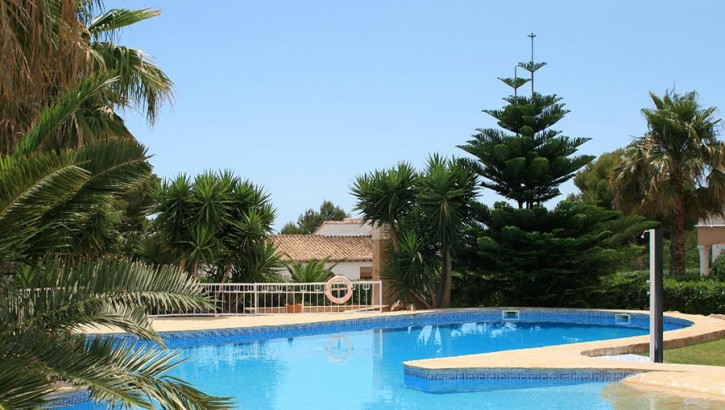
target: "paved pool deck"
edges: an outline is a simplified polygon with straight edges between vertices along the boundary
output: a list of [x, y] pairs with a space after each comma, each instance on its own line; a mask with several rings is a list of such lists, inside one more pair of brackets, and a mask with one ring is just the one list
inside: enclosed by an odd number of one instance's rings
[[[614, 370], [633, 370], [642, 372], [619, 382], [636, 389], [647, 391], [660, 391], [668, 394], [725, 402], [725, 367], [660, 363], [628, 362], [597, 357], [648, 352], [649, 336], [638, 336], [628, 338], [480, 354], [405, 362], [406, 366], [429, 370], [494, 369], [542, 369], [553, 370], [580, 369], [609, 371]], [[313, 323], [373, 317], [424, 313], [430, 311], [400, 311], [381, 313], [361, 313], [254, 315], [213, 317], [174, 317], [154, 318], [152, 325], [159, 332], [201, 330]], [[664, 333], [665, 347], [670, 348], [686, 346], [725, 338], [725, 319], [667, 311], [666, 316], [684, 319], [693, 322], [693, 326]], [[85, 329], [94, 333], [113, 333], [114, 329]], [[619, 313], [649, 313], [644, 311], [610, 310]]]

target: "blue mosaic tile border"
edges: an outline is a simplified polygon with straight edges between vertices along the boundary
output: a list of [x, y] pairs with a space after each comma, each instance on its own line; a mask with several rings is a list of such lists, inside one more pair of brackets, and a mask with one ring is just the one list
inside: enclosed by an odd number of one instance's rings
[[[429, 325], [480, 322], [502, 322], [503, 311], [519, 311], [517, 322], [574, 323], [607, 326], [620, 326], [647, 329], [649, 325], [649, 315], [639, 313], [629, 314], [629, 324], [617, 323], [615, 316], [624, 313], [599, 311], [525, 308], [497, 308], [492, 309], [469, 309], [456, 311], [415, 313], [405, 315], [381, 316], [359, 319], [345, 319], [332, 322], [321, 322], [304, 324], [173, 332], [162, 332], [161, 337], [169, 348], [180, 348], [206, 345], [211, 343], [242, 342], [375, 329], [382, 329]], [[440, 371], [423, 370], [406, 366], [404, 378], [407, 386], [431, 392], [460, 391], [474, 391], [484, 389], [503, 389], [570, 384], [598, 381], [616, 381], [635, 373], [624, 371], [542, 371], [530, 369], [504, 369], [464, 369]], [[88, 392], [82, 391], [66, 395], [53, 402], [54, 406], [88, 405], [88, 409], [96, 408], [96, 404], [90, 402]], [[672, 330], [692, 325], [691, 321], [669, 317], [664, 317], [664, 330]], [[139, 341], [136, 337], [123, 334], [103, 336], [112, 337], [120, 343], [135, 343]]]
[[47, 406], [52, 408], [59, 407], [69, 407], [74, 406], [74, 410], [76, 408], [75, 406], [88, 404], [90, 406], [96, 406], [96, 404], [91, 401], [90, 394], [87, 390], [82, 390], [71, 393], [63, 395], [58, 398], [51, 401]]
[[615, 382], [640, 372], [637, 371], [625, 370], [558, 369], [498, 368], [452, 369], [424, 369], [405, 365], [404, 374], [404, 384], [410, 388], [432, 393], [464, 392], [509, 389], [515, 389], [554, 386], [570, 385], [597, 382]]
[[[615, 316], [623, 313], [613, 312], [577, 310], [495, 308], [497, 309], [469, 309], [456, 311], [416, 313], [406, 315], [382, 316], [358, 319], [345, 319], [332, 322], [321, 322], [301, 324], [265, 326], [192, 331], [162, 332], [161, 337], [169, 347], [178, 348], [198, 346], [211, 343], [242, 342], [355, 331], [444, 324], [479, 322], [502, 322], [502, 312], [514, 310], [519, 312], [519, 318], [515, 322], [568, 323], [627, 327], [649, 329], [649, 315], [636, 313], [629, 315], [629, 323], [623, 324], [617, 322]], [[664, 317], [664, 330], [672, 330], [689, 326], [693, 323], [683, 319]], [[111, 335], [121, 342], [134, 343], [138, 340], [133, 336], [125, 335]]]

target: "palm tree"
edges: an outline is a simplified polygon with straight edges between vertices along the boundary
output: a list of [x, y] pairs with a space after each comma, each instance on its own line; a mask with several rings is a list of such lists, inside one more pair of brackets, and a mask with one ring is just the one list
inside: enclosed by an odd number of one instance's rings
[[324, 266], [329, 262], [329, 256], [320, 260], [312, 260], [303, 265], [301, 262], [292, 260], [287, 263], [287, 268], [291, 276], [293, 282], [302, 283], [309, 283], [326, 282], [335, 275], [331, 270], [338, 264], [336, 263], [329, 267]]
[[439, 264], [436, 258], [436, 250], [421, 239], [416, 231], [403, 231], [399, 244], [400, 249], [391, 253], [389, 263], [380, 275], [390, 283], [389, 292], [395, 299], [406, 305], [414, 303], [426, 309], [432, 308], [437, 302], [435, 286], [439, 269]]
[[[451, 295], [453, 249], [460, 243], [463, 226], [470, 220], [469, 204], [476, 195], [476, 178], [474, 170], [459, 160], [448, 160], [434, 154], [428, 161], [426, 173], [417, 175], [408, 164], [400, 164], [397, 168], [383, 171], [378, 171], [358, 177], [352, 189], [358, 200], [356, 207], [363, 215], [364, 220], [377, 225], [387, 224], [390, 228], [393, 241], [393, 257], [390, 263], [396, 265], [388, 267], [386, 275], [398, 289], [393, 289], [404, 302], [411, 298], [423, 306], [449, 307]], [[440, 288], [435, 299], [436, 293], [431, 285], [430, 267], [438, 265], [432, 261], [427, 248], [437, 248], [443, 263], [440, 278]], [[426, 300], [426, 295], [431, 297], [430, 301]], [[401, 238], [405, 243], [401, 246]]]
[[12, 248], [14, 253], [25, 258], [37, 257], [49, 253], [93, 255], [101, 252], [111, 239], [101, 236], [107, 204], [113, 196], [126, 190], [140, 179], [149, 176], [150, 170], [145, 148], [134, 140], [109, 140], [97, 141], [76, 150], [45, 150], [44, 145], [79, 107], [114, 81], [106, 75], [96, 75], [82, 81], [63, 95], [58, 103], [47, 108], [23, 139], [19, 141], [11, 155], [0, 156], [0, 237], [0, 251]]
[[453, 250], [462, 240], [463, 227], [472, 219], [470, 204], [476, 196], [476, 190], [477, 179], [474, 170], [461, 161], [447, 160], [437, 155], [433, 155], [429, 158], [426, 172], [419, 178], [417, 190], [417, 203], [421, 210], [430, 241], [438, 246], [443, 260], [437, 306], [443, 308], [449, 308], [451, 303]]
[[360, 211], [364, 222], [369, 222], [378, 227], [383, 226], [388, 226], [390, 230], [394, 249], [399, 251], [398, 225], [412, 210], [415, 196], [414, 185], [417, 177], [412, 167], [406, 163], [399, 163], [396, 168], [381, 171], [379, 170], [356, 178], [352, 188], [352, 193], [357, 199], [355, 210]]
[[[0, 75], [0, 152], [6, 152], [25, 131], [32, 121], [32, 115], [38, 113], [49, 100], [49, 94], [57, 95], [58, 91], [66, 88], [77, 80], [77, 74], [80, 69], [86, 69], [89, 65], [86, 44], [78, 41], [81, 35], [82, 27], [78, 22], [78, 0], [33, 0], [31, 1], [3, 1], [0, 7], [0, 45], [0, 65], [3, 69], [3, 75]], [[88, 8], [92, 9], [95, 2], [89, 2]], [[62, 65], [64, 69], [57, 69]]]
[[[154, 408], [156, 402], [165, 408], [229, 408], [229, 400], [207, 396], [180, 380], [165, 376], [165, 372], [178, 364], [177, 357], [162, 350], [163, 343], [150, 326], [147, 315], [150, 310], [182, 310], [210, 307], [197, 283], [180, 271], [167, 267], [151, 267], [123, 260], [87, 258], [103, 248], [103, 230], [97, 230], [106, 203], [151, 172], [144, 147], [133, 140], [97, 140], [78, 149], [44, 149], [45, 144], [84, 103], [95, 98], [116, 80], [104, 74], [86, 78], [62, 95], [57, 103], [45, 109], [11, 154], [0, 155], [0, 261], [5, 269], [0, 279], [0, 408], [30, 408], [47, 403], [47, 394], [55, 389], [52, 381], [64, 381], [89, 390], [93, 399], [128, 407]], [[112, 325], [141, 339], [157, 343], [157, 347], [142, 347], [76, 332], [81, 326]]]
[[93, 18], [96, 11], [103, 9], [102, 1], [80, 0], [31, 0], [23, 2], [6, 2], [0, 9], [0, 32], [8, 34], [0, 37], [0, 62], [8, 75], [0, 76], [0, 152], [9, 152], [34, 120], [34, 115], [80, 78], [104, 72], [118, 77], [117, 81], [84, 103], [82, 109], [75, 111], [53, 138], [48, 138], [46, 143], [52, 146], [77, 147], [98, 138], [133, 138], [116, 112], [120, 108], [132, 106], [145, 113], [150, 124], [154, 122], [160, 107], [172, 98], [172, 82], [142, 51], [112, 44], [119, 30], [129, 25], [159, 15], [158, 11], [148, 9], [138, 10], [113, 9]]
[[210, 268], [218, 281], [226, 282], [236, 268], [239, 275], [250, 277], [260, 276], [253, 272], [238, 272], [240, 267], [258, 267], [266, 270], [265, 266], [246, 259], [256, 258], [264, 251], [263, 246], [272, 228], [275, 212], [266, 193], [259, 187], [234, 175], [229, 170], [220, 173], [206, 172], [195, 177], [193, 182], [185, 175], [163, 182], [156, 196], [157, 201], [153, 212], [158, 214], [152, 226], [164, 247], [172, 251], [180, 268], [196, 275], [201, 267]]
[[725, 145], [716, 139], [716, 126], [720, 120], [713, 117], [715, 107], [702, 108], [696, 100], [696, 92], [691, 92], [681, 95], [673, 92], [668, 92], [662, 97], [650, 92], [655, 108], [642, 110], [648, 123], [649, 133], [635, 140], [626, 148], [622, 156], [622, 161], [611, 178], [615, 193], [615, 204], [617, 208], [626, 212], [636, 212], [656, 220], [669, 223], [671, 228], [671, 273], [685, 274], [685, 224], [696, 222], [697, 218], [715, 214], [722, 215], [725, 198]]
[[119, 79], [111, 88], [113, 95], [111, 100], [117, 108], [119, 103], [123, 106], [130, 104], [138, 108], [145, 113], [149, 124], [153, 124], [157, 117], [159, 110], [164, 103], [171, 103], [173, 82], [143, 51], [123, 46], [116, 45], [112, 41], [117, 37], [119, 30], [131, 25], [160, 15], [159, 10], [147, 9], [138, 10], [116, 9], [109, 10], [94, 18], [87, 24], [87, 38], [93, 55], [94, 71], [110, 71], [118, 75]]
[[[52, 142], [55, 146], [79, 147], [88, 142], [96, 139], [119, 138], [134, 138], [116, 111], [131, 106], [146, 114], [150, 126], [154, 124], [159, 110], [166, 103], [170, 103], [173, 95], [172, 82], [160, 68], [154, 64], [147, 55], [140, 50], [114, 44], [120, 30], [133, 24], [159, 15], [158, 10], [146, 9], [137, 10], [111, 9], [86, 22], [82, 17], [80, 21], [86, 25], [81, 36], [86, 45], [91, 64], [86, 75], [102, 72], [109, 72], [116, 76], [117, 80], [107, 88], [105, 92], [97, 95], [95, 99], [87, 101], [81, 109], [75, 112], [73, 116]], [[91, 14], [86, 2], [80, 5], [79, 16]]]
[[[182, 381], [164, 374], [180, 363], [178, 354], [165, 351], [159, 335], [151, 328], [147, 313], [150, 309], [170, 310], [203, 309], [211, 306], [202, 295], [202, 288], [188, 276], [170, 267], [155, 268], [122, 260], [83, 261], [79, 262], [49, 258], [32, 267], [19, 268], [12, 277], [0, 282], [0, 409], [41, 407], [48, 402], [47, 395], [56, 388], [50, 381], [62, 381], [88, 389], [93, 399], [113, 405], [151, 409], [158, 403], [164, 408], [213, 409], [230, 408], [229, 399], [210, 397]], [[89, 336], [75, 332], [80, 326], [112, 326], [153, 344], [142, 346], [99, 336]]]

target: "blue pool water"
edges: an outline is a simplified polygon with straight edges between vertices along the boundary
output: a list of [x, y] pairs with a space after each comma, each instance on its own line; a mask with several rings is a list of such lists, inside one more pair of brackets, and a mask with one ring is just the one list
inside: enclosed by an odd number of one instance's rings
[[[477, 391], [476, 384], [460, 384], [462, 390], [443, 393], [427, 393], [405, 377], [403, 361], [491, 352], [644, 335], [647, 329], [630, 325], [615, 325], [613, 319], [596, 321], [612, 324], [589, 324], [513, 321], [471, 321], [463, 323], [445, 323], [445, 318], [436, 317], [436, 324], [428, 325], [412, 322], [402, 327], [338, 331], [320, 334], [320, 329], [287, 332], [287, 337], [280, 337], [279, 332], [253, 336], [246, 334], [193, 338], [178, 337], [167, 339], [168, 347], [180, 350], [188, 360], [173, 371], [172, 375], [188, 381], [209, 394], [234, 397], [240, 409], [329, 409], [334, 408], [357, 409], [438, 409], [442, 408], [521, 409], [612, 409], [600, 395], [607, 382], [520, 388], [522, 383], [514, 383], [503, 389]], [[74, 408], [92, 408], [81, 405]]]

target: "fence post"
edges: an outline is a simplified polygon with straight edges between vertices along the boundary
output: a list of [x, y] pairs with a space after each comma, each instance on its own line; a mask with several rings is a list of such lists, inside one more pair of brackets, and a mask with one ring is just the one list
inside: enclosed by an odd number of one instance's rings
[[380, 303], [379, 306], [379, 312], [383, 312], [383, 290], [382, 281], [378, 281], [377, 284], [379, 295], [378, 299]]
[[259, 307], [258, 294], [258, 284], [256, 283], [253, 284], [254, 300], [254, 311], [256, 315], [258, 312]]

